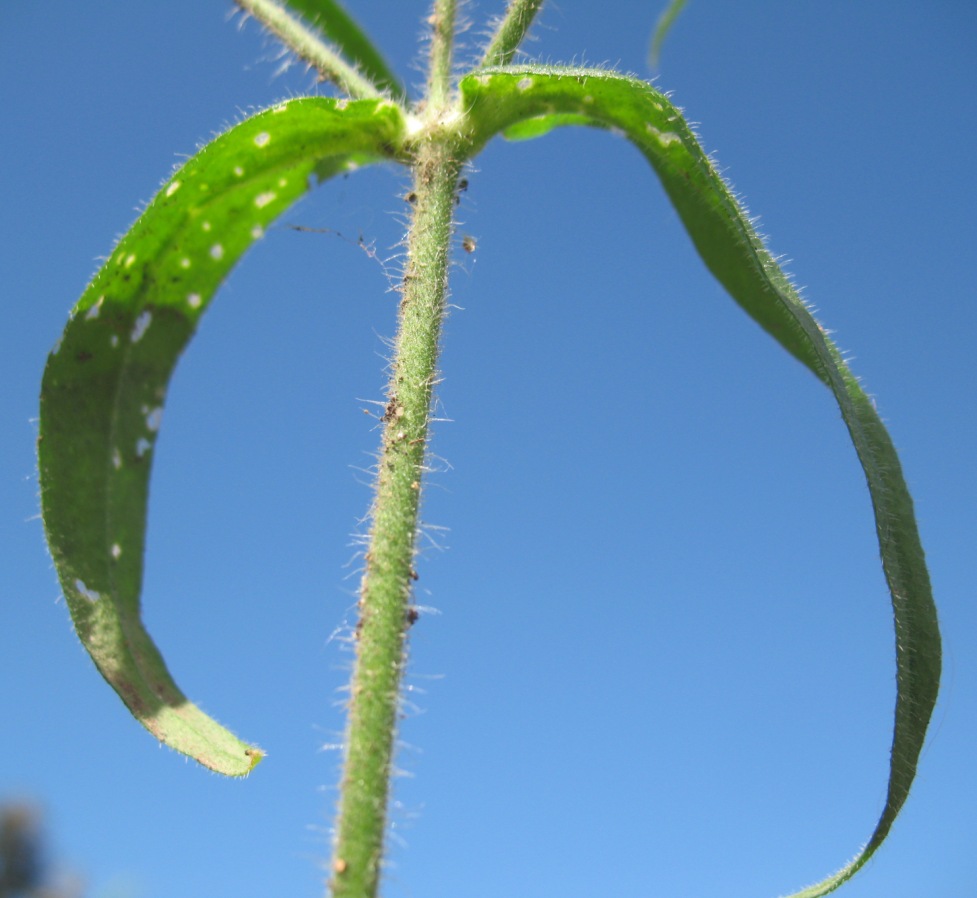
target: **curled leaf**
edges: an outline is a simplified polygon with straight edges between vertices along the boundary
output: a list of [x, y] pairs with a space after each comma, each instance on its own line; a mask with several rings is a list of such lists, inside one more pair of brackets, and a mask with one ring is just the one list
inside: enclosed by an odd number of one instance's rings
[[473, 124], [471, 139], [474, 150], [499, 132], [535, 137], [556, 126], [586, 122], [623, 134], [642, 152], [657, 174], [705, 264], [736, 301], [789, 352], [810, 369], [834, 394], [864, 471], [874, 511], [883, 569], [891, 597], [896, 633], [897, 696], [887, 795], [884, 809], [866, 845], [849, 864], [821, 882], [797, 893], [791, 898], [815, 898], [834, 890], [862, 867], [881, 844], [908, 796], [938, 693], [941, 664], [941, 643], [936, 612], [911, 500], [893, 444], [874, 406], [824, 330], [820, 327], [763, 244], [737, 202], [701, 148], [681, 114], [664, 95], [645, 82], [600, 70], [542, 66], [486, 68], [463, 79], [460, 87]]
[[215, 771], [234, 776], [247, 774], [262, 757], [262, 751], [240, 740], [189, 702], [174, 682], [140, 619], [140, 600], [150, 467], [171, 371], [220, 283], [245, 251], [282, 212], [307, 191], [314, 173], [334, 173], [358, 162], [391, 156], [403, 130], [401, 112], [388, 101], [344, 102], [320, 97], [289, 101], [251, 117], [211, 142], [171, 177], [120, 242], [75, 306], [60, 342], [50, 354], [42, 380], [38, 453], [42, 511], [48, 542], [76, 631], [98, 668], [138, 720], [158, 739]]

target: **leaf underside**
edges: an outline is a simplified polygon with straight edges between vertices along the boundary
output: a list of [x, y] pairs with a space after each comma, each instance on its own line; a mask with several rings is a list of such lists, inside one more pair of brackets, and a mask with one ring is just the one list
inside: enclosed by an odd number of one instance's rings
[[240, 740], [190, 703], [174, 682], [139, 617], [149, 473], [170, 373], [220, 283], [248, 247], [263, 235], [264, 229], [308, 189], [310, 180], [389, 156], [402, 131], [402, 115], [391, 102], [375, 100], [347, 102], [319, 97], [291, 100], [251, 117], [211, 142], [172, 176], [120, 242], [75, 306], [58, 346], [50, 353], [42, 380], [38, 454], [43, 519], [50, 549], [77, 633], [99, 669], [138, 720], [161, 741], [221, 774], [246, 775], [262, 757], [262, 751]]
[[745, 311], [832, 390], [866, 476], [873, 508], [884, 573], [891, 596], [896, 633], [897, 695], [886, 804], [868, 842], [850, 863], [821, 882], [795, 893], [791, 898], [815, 898], [833, 891], [864, 865], [884, 839], [908, 795], [938, 692], [941, 663], [941, 643], [936, 612], [910, 497], [893, 444], [874, 407], [825, 331], [819, 326], [764, 245], [737, 202], [701, 148], [681, 114], [664, 95], [645, 82], [601, 70], [532, 66], [487, 68], [461, 79], [463, 101], [477, 127], [470, 137], [477, 148], [500, 132], [517, 139], [539, 136], [554, 127], [583, 123], [616, 131], [627, 137], [650, 162], [707, 267]]

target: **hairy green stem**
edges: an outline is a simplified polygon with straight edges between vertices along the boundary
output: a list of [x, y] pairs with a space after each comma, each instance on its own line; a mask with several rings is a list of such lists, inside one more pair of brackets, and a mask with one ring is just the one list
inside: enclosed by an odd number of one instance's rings
[[331, 894], [336, 898], [373, 898], [376, 894], [382, 857], [390, 777], [407, 631], [413, 617], [410, 601], [421, 486], [441, 329], [446, 307], [448, 260], [454, 204], [461, 165], [451, 144], [429, 138], [419, 146], [414, 166], [413, 217], [408, 237], [408, 257], [403, 279], [398, 331], [386, 406], [370, 538], [359, 604], [360, 619], [356, 630], [356, 658], [351, 687], [344, 768], [332, 870]]
[[510, 0], [505, 16], [499, 23], [492, 37], [481, 62], [481, 67], [504, 65], [510, 63], [517, 49], [525, 37], [533, 21], [543, 4], [544, 0]]
[[398, 328], [387, 395], [369, 542], [360, 594], [354, 670], [352, 678], [330, 889], [333, 898], [376, 898], [383, 855], [400, 688], [406, 659], [406, 635], [416, 613], [410, 606], [421, 491], [441, 329], [446, 309], [448, 260], [454, 206], [463, 156], [453, 138], [436, 133], [441, 116], [449, 109], [452, 89], [451, 72], [456, 0], [435, 0], [431, 18], [432, 34], [426, 113], [427, 126], [416, 142], [412, 166], [413, 188], [408, 198], [413, 207], [401, 293]]
[[281, 40], [292, 52], [315, 68], [323, 79], [333, 82], [353, 99], [369, 99], [383, 96], [382, 90], [362, 75], [335, 50], [324, 43], [311, 31], [273, 0], [234, 0], [240, 7], [253, 16]]
[[429, 76], [427, 94], [427, 101], [433, 109], [442, 109], [447, 107], [450, 100], [452, 81], [452, 54], [454, 37], [456, 0], [435, 0], [433, 12], [429, 20], [432, 30], [429, 60]]

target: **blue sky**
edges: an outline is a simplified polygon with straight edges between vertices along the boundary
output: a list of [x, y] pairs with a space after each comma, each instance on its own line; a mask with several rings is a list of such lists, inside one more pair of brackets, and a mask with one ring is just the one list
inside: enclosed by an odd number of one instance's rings
[[[479, 244], [472, 256], [457, 250], [443, 356], [437, 427], [417, 599], [427, 610], [413, 630], [386, 896], [756, 896], [785, 894], [841, 866], [868, 836], [883, 802], [894, 690], [892, 625], [863, 478], [830, 395], [736, 308], [705, 271], [639, 153], [608, 134], [568, 129], [527, 144], [492, 143], [477, 161], [458, 219]], [[277, 50], [252, 23], [237, 29], [227, 2], [105, 3], [5, 3], [0, 9], [0, 74], [7, 126], [0, 180], [0, 278], [5, 312], [0, 473], [0, 681], [5, 708], [0, 798], [29, 797], [41, 803], [57, 861], [85, 878], [90, 897], [319, 895], [337, 781], [342, 695], [351, 656], [334, 634], [354, 620], [357, 524], [366, 510], [377, 423], [361, 411], [381, 395], [396, 302], [383, 267], [355, 244], [361, 234], [383, 260], [397, 252], [404, 176], [378, 167], [328, 185], [299, 204], [235, 270], [175, 373], [155, 461], [144, 598], [146, 623], [187, 695], [270, 755], [247, 781], [225, 781], [156, 746], [103, 682], [73, 636], [38, 522], [34, 452], [38, 385], [45, 358], [96, 265], [176, 163], [244, 111], [317, 88], [298, 65], [278, 76]], [[874, 396], [901, 453], [927, 551], [945, 638], [945, 683], [914, 792], [887, 845], [842, 894], [856, 898], [972, 895], [977, 881], [977, 636], [974, 566], [975, 470], [975, 108], [977, 9], [969, 2], [692, 3], [667, 42], [659, 79], [698, 130]], [[528, 52], [548, 61], [607, 63], [642, 75], [658, 4], [563, 2], [545, 9]], [[401, 73], [419, 83], [417, 36], [426, 3], [349, 2]], [[502, 2], [468, 4], [470, 47]], [[293, 231], [289, 224], [338, 231], [346, 237]]]

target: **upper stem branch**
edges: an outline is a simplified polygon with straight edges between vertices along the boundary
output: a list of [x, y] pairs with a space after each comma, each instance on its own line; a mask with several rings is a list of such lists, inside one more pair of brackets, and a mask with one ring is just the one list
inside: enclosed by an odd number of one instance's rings
[[332, 81], [352, 99], [367, 99], [380, 97], [384, 94], [375, 84], [363, 76], [336, 50], [324, 43], [298, 20], [272, 0], [234, 0], [240, 7], [252, 15], [274, 34], [296, 55], [313, 66], [324, 80]]
[[543, 4], [544, 0], [511, 0], [504, 17], [499, 23], [480, 64], [483, 67], [509, 64]]
[[429, 20], [432, 30], [429, 76], [427, 99], [433, 108], [438, 110], [446, 108], [450, 100], [451, 92], [452, 58], [454, 36], [456, 0], [435, 0], [433, 12]]

